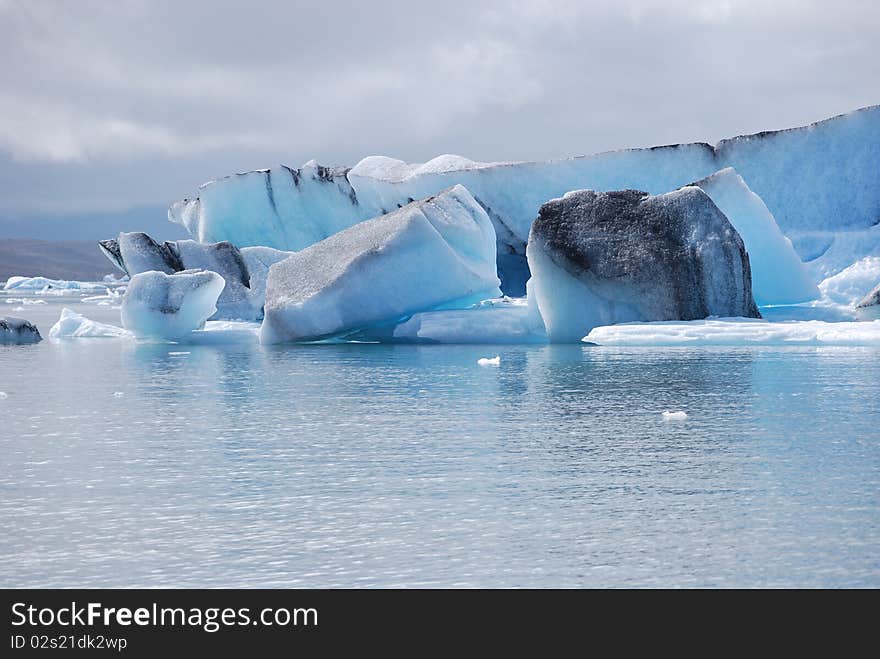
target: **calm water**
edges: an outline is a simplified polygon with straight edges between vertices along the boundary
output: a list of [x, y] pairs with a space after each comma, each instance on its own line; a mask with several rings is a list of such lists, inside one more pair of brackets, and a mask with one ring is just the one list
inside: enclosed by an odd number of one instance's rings
[[[865, 348], [619, 349], [571, 346], [494, 347], [336, 346], [178, 346], [95, 339], [0, 348], [0, 450], [4, 464], [0, 480], [0, 586], [304, 586], [880, 586], [880, 350]], [[42, 307], [0, 310], [36, 320], [45, 336], [61, 310], [55, 298]], [[117, 310], [66, 302], [94, 319], [119, 322]], [[662, 421], [666, 409], [688, 411], [685, 422]], [[501, 367], [478, 367], [478, 357], [501, 355]]]

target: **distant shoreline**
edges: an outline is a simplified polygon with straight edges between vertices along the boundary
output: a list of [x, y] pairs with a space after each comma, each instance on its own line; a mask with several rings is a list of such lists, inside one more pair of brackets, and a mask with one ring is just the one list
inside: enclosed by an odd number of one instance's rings
[[10, 276], [43, 276], [54, 279], [89, 281], [99, 281], [107, 274], [112, 273], [117, 276], [121, 274], [101, 253], [95, 241], [18, 239], [0, 238], [0, 282], [5, 282]]

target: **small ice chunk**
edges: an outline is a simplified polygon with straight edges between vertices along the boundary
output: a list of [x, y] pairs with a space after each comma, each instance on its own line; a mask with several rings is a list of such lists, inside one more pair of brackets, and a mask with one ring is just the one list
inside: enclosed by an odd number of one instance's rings
[[481, 366], [500, 366], [501, 358], [497, 354], [495, 357], [488, 358], [484, 357], [477, 360], [477, 364]]
[[113, 395], [114, 397], [119, 398], [124, 397], [124, 392], [120, 391], [116, 391]]
[[683, 411], [662, 411], [662, 417], [664, 421], [682, 421], [688, 419], [688, 414]]
[[187, 270], [170, 275], [157, 271], [142, 272], [133, 276], [123, 299], [122, 320], [124, 327], [139, 336], [178, 339], [203, 326], [208, 318], [216, 312], [216, 303], [225, 285], [224, 279], [216, 272]]
[[53, 339], [72, 338], [116, 338], [130, 336], [129, 332], [117, 326], [94, 321], [66, 307], [62, 311], [59, 319], [52, 327], [49, 332], [49, 337]]
[[42, 338], [36, 326], [26, 320], [9, 316], [0, 316], [0, 344], [17, 344], [36, 343], [40, 342]]
[[8, 398], [8, 394], [5, 392], [0, 391], [0, 399], [4, 399]]

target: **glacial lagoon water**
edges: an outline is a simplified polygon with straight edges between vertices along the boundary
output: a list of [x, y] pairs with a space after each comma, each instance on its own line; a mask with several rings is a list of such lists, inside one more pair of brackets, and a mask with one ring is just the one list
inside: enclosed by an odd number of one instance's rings
[[[179, 345], [104, 339], [49, 341], [33, 346], [0, 346], [0, 452], [1, 586], [194, 587], [478, 586], [482, 587], [679, 586], [880, 586], [880, 349], [815, 347], [685, 348], [610, 348], [582, 346]], [[30, 318], [46, 336], [64, 304], [101, 322], [118, 322], [118, 310], [63, 297], [17, 310], [3, 303], [0, 312]], [[685, 421], [663, 420], [666, 410], [686, 410]], [[477, 366], [477, 359], [498, 354], [499, 366]]]

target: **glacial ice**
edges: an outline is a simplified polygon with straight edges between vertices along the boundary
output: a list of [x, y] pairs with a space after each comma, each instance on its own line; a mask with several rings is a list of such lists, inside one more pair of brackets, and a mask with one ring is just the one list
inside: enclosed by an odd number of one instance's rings
[[686, 187], [666, 194], [653, 196], [634, 190], [599, 193], [589, 190], [572, 192], [543, 205], [532, 227], [527, 252], [532, 275], [529, 286], [552, 342], [577, 342], [593, 327], [619, 322], [702, 318], [712, 315], [758, 316], [752, 295], [748, 256], [738, 233], [711, 200], [699, 187]]
[[852, 321], [848, 322], [803, 321], [771, 322], [759, 319], [738, 318], [685, 321], [666, 321], [646, 323], [633, 323], [596, 327], [583, 338], [584, 342], [605, 346], [721, 346], [760, 345], [787, 346], [797, 345], [842, 346], [880, 346], [880, 320], [869, 322]]
[[824, 280], [818, 285], [823, 301], [848, 307], [854, 307], [880, 280], [880, 256], [863, 258], [835, 275]]
[[820, 282], [818, 286], [819, 298], [806, 304], [766, 306], [761, 309], [762, 316], [770, 320], [821, 320], [835, 322], [861, 319], [870, 320], [874, 318], [874, 312], [857, 307], [880, 278], [880, 256], [868, 256]]
[[105, 286], [101, 283], [50, 279], [43, 277], [33, 277], [13, 276], [8, 278], [3, 290], [42, 291], [51, 290], [68, 291], [76, 291], [80, 290], [84, 291], [99, 290]]
[[547, 338], [542, 322], [535, 323], [525, 299], [505, 299], [486, 301], [469, 309], [422, 312], [414, 314], [410, 319], [394, 327], [391, 340], [400, 342], [455, 344], [516, 344], [547, 343]]
[[265, 302], [268, 274], [271, 266], [289, 257], [293, 252], [278, 250], [268, 247], [254, 246], [242, 248], [240, 252], [247, 268], [252, 302], [253, 314], [250, 318], [256, 320], [261, 320], [263, 316], [263, 306]]
[[82, 297], [80, 300], [81, 303], [96, 303], [100, 306], [111, 306], [120, 302], [125, 291], [125, 286], [118, 286], [113, 288], [106, 288], [103, 294]]
[[869, 256], [880, 256], [880, 223], [868, 229], [860, 230], [815, 231], [797, 232], [791, 236], [798, 247], [798, 251], [802, 256], [813, 280], [819, 282], [837, 274], [858, 261]]
[[762, 200], [750, 190], [741, 177], [733, 168], [727, 168], [693, 184], [704, 190], [716, 205], [725, 215], [740, 235], [748, 253], [752, 272], [752, 288], [756, 303], [761, 305], [798, 303], [815, 299], [819, 296], [819, 292], [808, 271], [795, 251], [790, 240], [782, 234], [774, 218]]
[[880, 319], [880, 283], [878, 283], [863, 299], [859, 301], [856, 307], [859, 317], [865, 320], [869, 320]]
[[480, 358], [476, 361], [479, 366], [500, 366], [501, 360], [500, 356], [496, 355], [495, 357], [487, 358], [488, 357]]
[[225, 285], [223, 278], [213, 271], [186, 270], [170, 275], [157, 271], [150, 271], [133, 275], [123, 298], [121, 315], [124, 327], [140, 337], [153, 337], [173, 340], [182, 338], [194, 330], [203, 327], [205, 323], [216, 311], [216, 303]]
[[[880, 219], [880, 189], [876, 176], [880, 168], [880, 106], [872, 106], [820, 121], [805, 127], [766, 132], [723, 140], [715, 148], [716, 157], [726, 165], [734, 167], [752, 189], [768, 206], [783, 232], [797, 242], [794, 237], [802, 231], [834, 231], [868, 229]], [[853, 258], [850, 263], [869, 254], [863, 253]]]
[[215, 272], [223, 278], [226, 284], [216, 304], [217, 310], [214, 317], [220, 319], [231, 319], [254, 320], [262, 316], [263, 297], [255, 295], [250, 286], [250, 276], [247, 264], [238, 248], [228, 242], [204, 244], [187, 239], [166, 244], [173, 246], [183, 267], [188, 270], [202, 270]]
[[202, 185], [198, 198], [178, 202], [169, 209], [169, 219], [182, 224], [200, 241], [228, 240], [239, 246], [262, 245], [296, 251], [351, 225], [456, 184], [463, 184], [485, 208], [495, 226], [503, 291], [521, 296], [525, 280], [523, 250], [532, 221], [543, 203], [575, 189], [612, 190], [634, 188], [661, 195], [732, 165], [750, 189], [763, 200], [784, 235], [791, 238], [800, 257], [809, 261], [817, 282], [867, 255], [880, 255], [880, 228], [871, 229], [880, 215], [880, 186], [876, 183], [880, 164], [880, 106], [874, 106], [791, 130], [771, 131], [724, 140], [716, 146], [700, 143], [627, 150], [541, 163], [477, 163], [455, 156], [442, 156], [420, 166], [381, 156], [369, 156], [350, 169], [330, 169], [310, 163], [299, 169], [281, 167], [235, 175]]
[[664, 421], [683, 421], [688, 419], [688, 414], [683, 411], [663, 411], [661, 415]]
[[95, 321], [88, 318], [66, 307], [62, 311], [59, 319], [52, 327], [49, 332], [49, 337], [53, 339], [76, 338], [119, 338], [131, 336], [130, 332], [120, 327]]
[[268, 276], [264, 319], [261, 331], [261, 343], [318, 340], [374, 326], [394, 324], [417, 312], [445, 308], [465, 308], [478, 301], [500, 295], [495, 259], [495, 236], [492, 224], [484, 210], [462, 186], [456, 186], [433, 197], [411, 203], [392, 213], [363, 222], [331, 236], [271, 266]]
[[9, 316], [0, 316], [0, 344], [28, 344], [41, 342], [42, 338], [36, 326], [26, 320]]
[[155, 269], [169, 274], [183, 270], [201, 269], [216, 272], [224, 278], [226, 285], [217, 303], [216, 319], [258, 320], [262, 318], [266, 279], [270, 265], [287, 257], [290, 253], [263, 247], [238, 248], [227, 241], [215, 243], [201, 243], [191, 240], [169, 241], [160, 244], [143, 232], [120, 233], [119, 238], [100, 241], [101, 250], [119, 267], [131, 275]]
[[188, 344], [212, 345], [225, 344], [255, 344], [259, 342], [260, 324], [255, 322], [241, 321], [228, 321], [220, 320], [206, 322], [204, 327], [191, 332], [185, 339]]
[[184, 269], [174, 248], [168, 243], [160, 244], [145, 233], [139, 232], [123, 232], [114, 240], [99, 241], [99, 246], [106, 256], [124, 272], [131, 277], [137, 274], [150, 271], [157, 271], [169, 274]]

